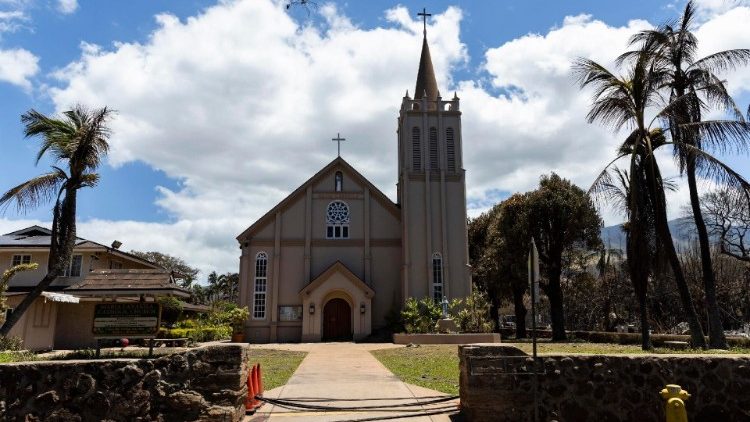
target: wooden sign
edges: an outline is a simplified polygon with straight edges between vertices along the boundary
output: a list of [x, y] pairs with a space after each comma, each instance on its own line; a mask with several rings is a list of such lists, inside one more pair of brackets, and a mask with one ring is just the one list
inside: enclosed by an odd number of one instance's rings
[[151, 302], [139, 302], [137, 303], [103, 303], [95, 305], [93, 325], [93, 335], [98, 338], [142, 338], [155, 337], [159, 329], [160, 323], [161, 308], [160, 304]]

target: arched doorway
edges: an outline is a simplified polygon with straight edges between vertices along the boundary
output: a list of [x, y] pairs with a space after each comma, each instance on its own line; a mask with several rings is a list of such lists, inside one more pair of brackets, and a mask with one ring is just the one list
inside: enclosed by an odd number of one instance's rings
[[351, 313], [351, 308], [346, 300], [339, 298], [334, 298], [327, 302], [324, 307], [323, 316], [323, 335], [322, 339], [325, 341], [345, 341], [352, 340]]

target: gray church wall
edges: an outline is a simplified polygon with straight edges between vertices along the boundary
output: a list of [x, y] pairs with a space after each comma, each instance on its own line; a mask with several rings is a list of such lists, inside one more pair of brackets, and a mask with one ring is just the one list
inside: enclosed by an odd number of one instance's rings
[[284, 210], [281, 215], [282, 219], [281, 226], [281, 239], [297, 239], [304, 238], [305, 218], [305, 199], [303, 195], [289, 207]]
[[[312, 268], [313, 278], [320, 274], [337, 261], [340, 261], [360, 279], [364, 279], [363, 246], [358, 247], [346, 246], [345, 240], [327, 240], [325, 246], [319, 246], [312, 249]], [[337, 247], [336, 242], [344, 244]]]
[[304, 246], [285, 246], [281, 247], [281, 258], [283, 263], [280, 267], [280, 273], [279, 282], [280, 286], [285, 286], [285, 288], [279, 290], [278, 306], [287, 305], [300, 305], [302, 302], [298, 293], [305, 286], [307, 277], [304, 273]]
[[400, 308], [401, 300], [401, 285], [400, 281], [401, 277], [401, 267], [399, 264], [402, 258], [401, 246], [392, 246], [390, 247], [373, 247], [371, 251], [373, 264], [372, 282], [371, 286], [375, 291], [375, 295], [373, 299], [373, 328], [379, 328], [384, 325], [386, 316], [391, 310], [395, 304], [397, 308]]

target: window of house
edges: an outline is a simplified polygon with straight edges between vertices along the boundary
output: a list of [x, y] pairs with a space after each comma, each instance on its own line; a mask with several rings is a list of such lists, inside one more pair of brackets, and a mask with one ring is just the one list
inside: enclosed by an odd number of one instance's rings
[[448, 171], [452, 172], [456, 172], [456, 160], [455, 147], [454, 132], [453, 128], [446, 128], [446, 141], [447, 163]]
[[430, 170], [437, 170], [439, 167], [438, 142], [437, 135], [437, 130], [435, 127], [431, 127], [429, 131], [429, 144], [430, 166]]
[[20, 255], [13, 255], [12, 259], [12, 263], [11, 266], [14, 266], [23, 264], [27, 264], [31, 263], [31, 255], [22, 255], [18, 254]]
[[342, 172], [338, 171], [335, 174], [335, 191], [340, 193], [343, 189], [343, 176]]
[[413, 170], [417, 171], [421, 170], [421, 136], [419, 127], [414, 127], [412, 131], [412, 160]]
[[112, 261], [111, 264], [111, 269], [122, 269], [123, 267], [123, 266], [122, 262], [116, 261]]
[[65, 271], [64, 276], [67, 277], [80, 277], [81, 275], [82, 259], [82, 255], [74, 255], [71, 257], [71, 261], [68, 267]]
[[442, 258], [439, 253], [434, 253], [432, 259], [433, 281], [433, 298], [436, 303], [440, 303], [442, 300], [444, 295], [443, 284], [443, 273]]
[[349, 227], [350, 217], [348, 205], [341, 201], [333, 201], [328, 206], [326, 216], [326, 221], [327, 225], [326, 230], [326, 237], [330, 239], [344, 239], [349, 238]]
[[267, 269], [268, 263], [267, 254], [264, 252], [259, 252], [256, 256], [255, 274], [254, 283], [253, 312], [253, 319], [265, 319], [266, 315], [266, 303], [267, 281]]

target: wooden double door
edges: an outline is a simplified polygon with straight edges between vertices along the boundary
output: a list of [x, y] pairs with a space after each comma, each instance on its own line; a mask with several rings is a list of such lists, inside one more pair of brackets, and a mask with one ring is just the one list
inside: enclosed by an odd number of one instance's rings
[[352, 340], [352, 326], [351, 322], [352, 318], [351, 308], [345, 300], [339, 298], [335, 298], [327, 302], [324, 307], [323, 314], [323, 332], [322, 341], [348, 341]]

